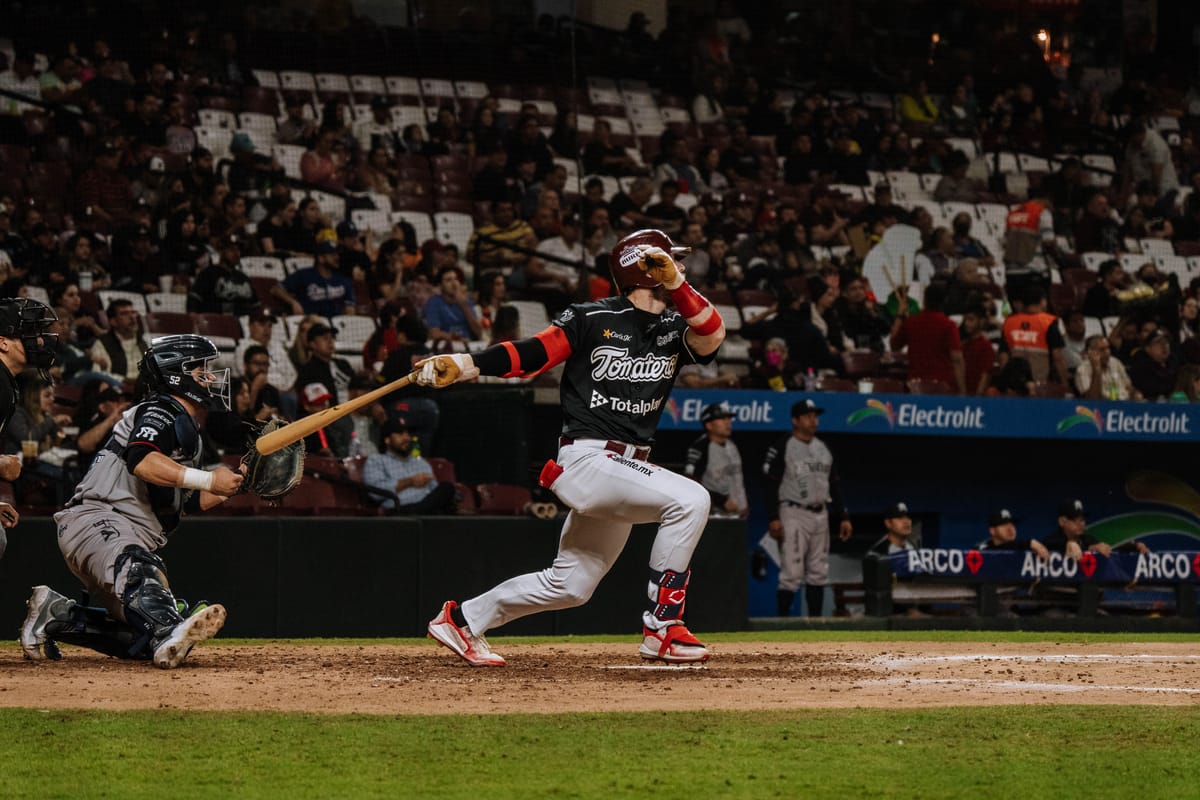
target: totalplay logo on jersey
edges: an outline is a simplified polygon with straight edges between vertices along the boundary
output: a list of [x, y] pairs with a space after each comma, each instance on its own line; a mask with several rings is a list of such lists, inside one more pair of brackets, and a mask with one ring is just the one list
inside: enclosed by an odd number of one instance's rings
[[594, 349], [591, 354], [592, 371], [591, 376], [593, 380], [616, 380], [634, 383], [655, 382], [671, 378], [674, 374], [678, 355], [660, 356], [649, 354], [638, 357], [630, 357], [628, 348], [609, 346], [602, 346]]
[[589, 405], [591, 409], [602, 407], [608, 407], [615, 412], [628, 413], [634, 415], [645, 415], [656, 411], [662, 406], [663, 398], [655, 398], [651, 400], [632, 400], [620, 398], [609, 398], [593, 389]]

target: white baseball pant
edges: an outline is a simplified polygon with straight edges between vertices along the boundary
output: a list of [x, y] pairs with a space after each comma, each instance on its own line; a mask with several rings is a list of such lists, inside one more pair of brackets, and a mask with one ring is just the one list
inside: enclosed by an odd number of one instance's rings
[[[557, 462], [563, 471], [549, 487], [570, 509], [561, 534], [558, 553], [552, 565], [542, 571], [514, 577], [479, 596], [465, 601], [460, 608], [471, 630], [477, 635], [532, 613], [578, 606], [586, 602], [624, 548], [633, 524], [661, 522], [650, 553], [649, 565], [652, 570], [685, 572], [709, 517], [710, 496], [701, 484], [648, 462], [633, 459], [634, 446], [625, 445], [626, 456], [606, 449], [604, 440], [579, 440], [560, 448]], [[666, 626], [647, 611], [643, 613], [644, 624], [655, 629]], [[647, 580], [647, 598], [656, 599], [658, 587]]]
[[781, 543], [781, 561], [778, 588], [784, 591], [796, 592], [802, 585], [823, 586], [828, 583], [828, 560], [830, 544], [827, 509], [818, 512], [781, 503], [779, 507], [780, 518], [783, 528], [783, 539]]

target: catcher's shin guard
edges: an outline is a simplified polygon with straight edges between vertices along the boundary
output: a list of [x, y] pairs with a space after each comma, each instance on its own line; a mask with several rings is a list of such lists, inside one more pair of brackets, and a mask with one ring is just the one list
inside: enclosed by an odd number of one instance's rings
[[73, 602], [65, 619], [54, 619], [45, 626], [46, 636], [54, 641], [88, 648], [109, 656], [125, 659], [148, 659], [151, 653], [147, 648], [135, 649], [135, 641], [139, 638], [130, 627], [111, 618], [105, 609], [84, 606]]
[[116, 571], [118, 575], [126, 568], [126, 584], [122, 597], [126, 621], [134, 633], [135, 639], [126, 658], [148, 658], [158, 641], [168, 636], [172, 630], [184, 620], [177, 607], [176, 601], [169, 588], [164, 565], [161, 559], [143, 548], [134, 545], [125, 549], [117, 559]]
[[676, 572], [671, 570], [659, 571], [651, 569], [650, 583], [648, 589], [650, 601], [650, 613], [655, 619], [664, 622], [681, 620], [684, 612], [687, 588], [690, 578], [690, 571]]

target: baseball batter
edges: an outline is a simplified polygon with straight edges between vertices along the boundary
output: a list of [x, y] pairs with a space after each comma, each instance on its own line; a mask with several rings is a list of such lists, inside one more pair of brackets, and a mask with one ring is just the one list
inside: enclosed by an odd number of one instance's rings
[[228, 369], [214, 370], [211, 365], [220, 353], [207, 338], [190, 334], [156, 338], [139, 365], [139, 383], [147, 387], [149, 396], [125, 412], [65, 508], [55, 515], [60, 548], [71, 571], [81, 580], [91, 599], [104, 608], [87, 608], [44, 586], [34, 587], [19, 638], [26, 658], [33, 660], [62, 658], [57, 641], [83, 646], [120, 658], [151, 659], [161, 668], [178, 667], [196, 643], [214, 636], [223, 624], [227, 613], [221, 605], [210, 605], [184, 617], [169, 587], [164, 563], [157, 554], [184, 514], [209, 509], [236, 493], [244, 477], [222, 465], [211, 471], [197, 469], [201, 448], [199, 427], [207, 408], [229, 408]]
[[791, 410], [793, 432], [767, 450], [762, 468], [768, 495], [769, 522], [768, 533], [780, 543], [781, 559], [777, 599], [779, 616], [788, 616], [799, 587], [804, 584], [809, 617], [821, 617], [825, 587], [828, 582], [829, 513], [839, 520], [839, 538], [845, 542], [852, 534], [852, 527], [840, 494], [840, 487], [832, 456], [828, 448], [816, 435], [819, 415], [824, 412], [809, 398], [794, 404]]
[[[45, 370], [54, 365], [54, 345], [58, 335], [49, 333], [47, 328], [58, 319], [51, 309], [40, 302], [26, 298], [2, 298], [0, 302], [0, 434], [7, 427], [20, 401], [16, 376], [29, 367]], [[0, 502], [0, 558], [5, 552], [7, 539], [4, 531], [16, 526], [19, 520], [18, 512], [8, 503]], [[21, 473], [21, 460], [13, 455], [0, 455], [0, 480], [15, 481]]]
[[653, 435], [680, 366], [711, 361], [725, 336], [724, 324], [713, 306], [688, 285], [674, 256], [683, 254], [661, 230], [641, 230], [625, 237], [611, 250], [610, 267], [621, 296], [567, 307], [548, 329], [527, 340], [498, 344], [476, 355], [439, 355], [420, 363], [419, 384], [441, 387], [482, 374], [507, 377], [530, 377], [565, 362], [560, 392], [564, 421], [557, 458], [546, 463], [539, 480], [570, 508], [553, 565], [539, 572], [516, 577], [463, 604], [448, 600], [427, 628], [431, 636], [474, 666], [503, 666], [504, 658], [491, 651], [483, 634], [509, 621], [536, 612], [573, 607], [585, 603], [623, 549], [634, 523], [661, 523], [650, 554], [647, 610], [643, 614], [642, 657], [670, 662], [700, 662], [709, 658], [709, 650], [689, 632], [683, 621], [691, 557], [707, 521], [711, 498], [702, 485], [648, 462]]

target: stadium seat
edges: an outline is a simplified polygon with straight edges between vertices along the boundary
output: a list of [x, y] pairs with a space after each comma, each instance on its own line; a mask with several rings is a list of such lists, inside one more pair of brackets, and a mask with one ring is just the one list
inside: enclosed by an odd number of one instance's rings
[[406, 222], [413, 227], [418, 245], [434, 237], [434, 226], [430, 214], [416, 211], [396, 211], [391, 214], [390, 219], [393, 225], [401, 221]]
[[164, 312], [148, 312], [142, 316], [148, 333], [157, 335], [188, 334], [196, 333], [196, 327], [192, 317], [186, 313]]
[[903, 394], [907, 392], [907, 387], [905, 381], [893, 378], [879, 377], [874, 377], [871, 379], [873, 385], [872, 389], [874, 393], [889, 394]]
[[476, 486], [479, 499], [478, 509], [480, 513], [501, 515], [520, 516], [526, 514], [526, 508], [531, 501], [531, 494], [529, 490], [520, 486], [497, 483], [483, 483]]
[[848, 379], [832, 377], [818, 377], [816, 383], [816, 387], [817, 391], [828, 392], [848, 392], [853, 393], [858, 391], [858, 386], [856, 382]]
[[242, 337], [241, 326], [236, 317], [227, 314], [207, 313], [196, 313], [191, 315], [194, 322], [195, 332], [207, 337], [221, 350], [232, 350], [236, 348], [238, 340]]
[[287, 274], [283, 262], [274, 256], [245, 256], [240, 260], [240, 270], [249, 277], [269, 278], [281, 282], [286, 278]]
[[437, 481], [444, 483], [456, 483], [455, 469], [453, 463], [448, 459], [436, 457], [427, 457], [426, 460], [432, 468], [434, 476]]
[[336, 349], [340, 352], [346, 352], [357, 353], [361, 352], [368, 339], [375, 333], [376, 327], [375, 320], [369, 316], [349, 315], [340, 315], [332, 318], [333, 326], [337, 333], [336, 337]]
[[460, 514], [471, 514], [478, 513], [478, 499], [475, 490], [469, 485], [459, 482], [454, 482], [455, 492], [454, 498], [455, 502], [456, 512]]
[[187, 313], [187, 294], [170, 292], [166, 293], [160, 292], [154, 292], [145, 294], [145, 300], [149, 311], [159, 312]]

